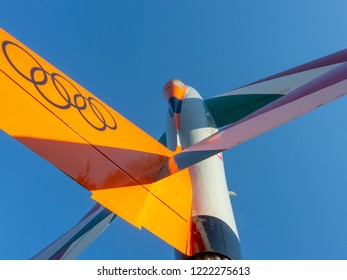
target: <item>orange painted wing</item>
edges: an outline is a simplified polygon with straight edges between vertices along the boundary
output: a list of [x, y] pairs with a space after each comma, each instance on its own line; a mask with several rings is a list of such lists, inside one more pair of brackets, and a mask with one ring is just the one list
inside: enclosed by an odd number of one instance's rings
[[84, 187], [92, 192], [92, 198], [132, 224], [140, 228], [143, 226], [182, 252], [189, 254], [188, 234], [190, 225], [191, 205], [190, 176], [187, 170], [154, 183], [156, 177], [164, 162], [174, 154], [154, 139], [40, 57], [0, 28], [0, 100], [0, 128], [50, 162]]

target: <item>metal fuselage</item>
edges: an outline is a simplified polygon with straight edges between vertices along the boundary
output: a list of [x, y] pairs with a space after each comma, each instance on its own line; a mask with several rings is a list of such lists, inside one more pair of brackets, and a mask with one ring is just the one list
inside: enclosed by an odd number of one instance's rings
[[[192, 255], [193, 259], [241, 259], [239, 240], [237, 229], [230, 200], [226, 181], [222, 154], [218, 154], [188, 168], [191, 178], [193, 196], [192, 209], [192, 220], [191, 233]], [[167, 115], [166, 128], [166, 140], [168, 148], [175, 151], [178, 147], [185, 149], [197, 143], [218, 131], [214, 122], [200, 94], [194, 88], [184, 85], [180, 80], [171, 80], [164, 87], [164, 95], [169, 105], [169, 111]], [[187, 258], [177, 252], [176, 258]]]

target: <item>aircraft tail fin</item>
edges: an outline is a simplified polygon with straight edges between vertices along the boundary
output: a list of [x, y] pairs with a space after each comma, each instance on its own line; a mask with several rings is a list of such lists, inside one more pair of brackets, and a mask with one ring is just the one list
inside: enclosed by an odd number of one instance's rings
[[191, 195], [188, 186], [179, 186], [180, 181], [189, 184], [189, 174], [184, 172], [154, 183], [156, 177], [164, 162], [174, 153], [154, 139], [39, 56], [3, 30], [0, 29], [0, 129], [22, 143], [54, 165], [92, 193], [95, 200], [132, 224], [140, 228], [143, 226], [186, 254], [186, 237], [178, 239], [174, 237], [176, 228], [183, 233], [179, 236], [185, 236], [190, 225], [190, 215]]

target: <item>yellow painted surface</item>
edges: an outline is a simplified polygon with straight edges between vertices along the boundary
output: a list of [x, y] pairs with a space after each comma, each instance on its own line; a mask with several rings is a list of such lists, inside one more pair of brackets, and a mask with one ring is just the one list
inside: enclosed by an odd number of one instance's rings
[[132, 150], [139, 150], [164, 155], [170, 155], [170, 151], [161, 145], [158, 145], [157, 141], [133, 124], [100, 100], [29, 49], [23, 45], [4, 31], [0, 29], [0, 40], [2, 43], [2, 49], [0, 52], [0, 68], [4, 72], [28, 92], [44, 106], [66, 123], [83, 137], [94, 144], [109, 147], [117, 146]]
[[[157, 169], [168, 157], [172, 156], [173, 152], [163, 146], [150, 136], [68, 77], [4, 31], [0, 29], [0, 40], [1, 44], [0, 57], [0, 69], [35, 99], [70, 127], [84, 139], [103, 153], [107, 153], [110, 159], [114, 161], [128, 174], [141, 183], [147, 183], [154, 179]], [[146, 162], [146, 166], [140, 169], [137, 168], [139, 161]], [[41, 119], [47, 128], [51, 125], [47, 119]], [[121, 149], [127, 151], [138, 151], [138, 153], [121, 153]], [[112, 152], [109, 148], [116, 148]], [[41, 135], [46, 135], [44, 130]]]
[[132, 224], [139, 228], [144, 227], [184, 253], [189, 254], [189, 235], [192, 199], [190, 177], [187, 170], [157, 181], [153, 182], [164, 162], [174, 154], [140, 129], [30, 50], [0, 28], [0, 128], [49, 161], [93, 193], [92, 198]]
[[185, 170], [147, 186], [150, 192], [146, 192], [143, 188], [136, 186], [93, 191], [92, 198], [110, 210], [118, 214], [126, 220], [139, 228], [144, 227], [151, 232], [165, 241], [169, 244], [185, 254], [190, 255], [190, 249], [189, 238], [191, 222], [191, 201], [192, 197], [190, 177], [188, 170]]

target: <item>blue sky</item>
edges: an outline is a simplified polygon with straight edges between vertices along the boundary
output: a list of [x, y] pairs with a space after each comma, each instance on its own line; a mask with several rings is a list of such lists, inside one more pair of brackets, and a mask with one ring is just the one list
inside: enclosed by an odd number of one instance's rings
[[[175, 0], [82, 1], [0, 0], [0, 26], [154, 137], [158, 137], [164, 129], [166, 105], [160, 89], [168, 79], [178, 78], [197, 89], [203, 97], [211, 97], [250, 82], [347, 47], [346, 16], [347, 4], [344, 0], [314, 1], [239, 1]], [[241, 240], [242, 253], [245, 259], [347, 259], [347, 226], [345, 220], [347, 209], [347, 128], [347, 99], [345, 97], [224, 153], [228, 185], [238, 194], [232, 201]], [[94, 204], [88, 192], [38, 156], [0, 132], [0, 182], [1, 187], [0, 210], [0, 259], [26, 259], [31, 257], [75, 224]], [[172, 259], [174, 255], [171, 247], [144, 230], [140, 231], [118, 218], [79, 258], [84, 259]]]

